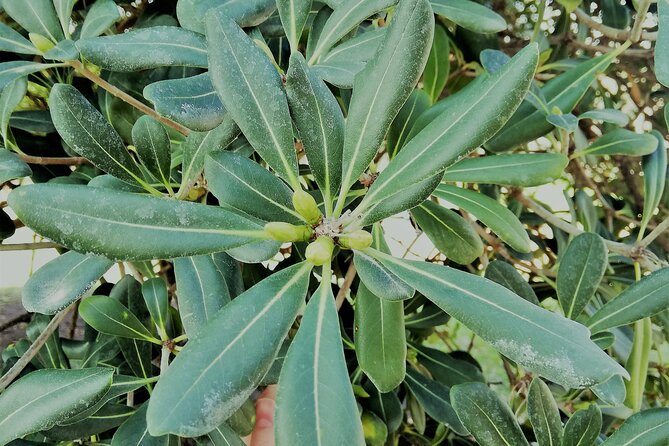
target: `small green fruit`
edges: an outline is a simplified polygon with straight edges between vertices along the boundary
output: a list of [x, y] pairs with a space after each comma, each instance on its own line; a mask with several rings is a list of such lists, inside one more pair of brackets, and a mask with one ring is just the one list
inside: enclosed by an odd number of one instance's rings
[[44, 53], [51, 49], [56, 45], [52, 41], [45, 37], [39, 34], [35, 33], [29, 33], [29, 39], [38, 50]]
[[372, 245], [373, 239], [372, 234], [364, 230], [358, 230], [351, 233], [341, 235], [338, 239], [338, 244], [343, 248], [348, 249], [363, 250], [367, 248]]
[[313, 264], [317, 266], [322, 266], [331, 260], [334, 247], [334, 243], [332, 239], [328, 237], [322, 236], [315, 241], [309, 244], [306, 249], [306, 259]]
[[300, 190], [295, 192], [292, 199], [295, 210], [305, 218], [306, 222], [313, 225], [319, 223], [322, 218], [322, 214], [314, 198], [310, 194], [302, 190]]
[[273, 239], [282, 242], [292, 242], [305, 241], [310, 239], [312, 235], [312, 229], [307, 226], [299, 226], [282, 222], [269, 222], [264, 227], [265, 232]]

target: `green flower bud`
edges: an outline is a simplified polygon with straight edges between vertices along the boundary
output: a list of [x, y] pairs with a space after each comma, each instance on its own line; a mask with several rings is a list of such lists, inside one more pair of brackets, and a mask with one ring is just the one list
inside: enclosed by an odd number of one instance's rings
[[29, 33], [29, 39], [38, 50], [44, 53], [53, 48], [56, 45], [52, 41], [41, 35], [36, 33]]
[[334, 247], [334, 243], [332, 239], [328, 237], [322, 236], [315, 241], [309, 244], [306, 249], [306, 259], [313, 264], [317, 266], [322, 266], [331, 260]]
[[371, 246], [373, 239], [372, 234], [364, 230], [357, 230], [357, 231], [339, 236], [338, 241], [339, 245], [343, 248], [348, 249], [363, 250]]
[[322, 214], [314, 198], [310, 194], [302, 190], [300, 190], [295, 192], [292, 199], [294, 208], [300, 215], [302, 215], [309, 224], [316, 224], [320, 222], [322, 218]]
[[265, 232], [273, 239], [282, 242], [292, 242], [305, 241], [310, 239], [312, 235], [312, 229], [306, 225], [300, 226], [282, 222], [269, 222], [264, 227]]

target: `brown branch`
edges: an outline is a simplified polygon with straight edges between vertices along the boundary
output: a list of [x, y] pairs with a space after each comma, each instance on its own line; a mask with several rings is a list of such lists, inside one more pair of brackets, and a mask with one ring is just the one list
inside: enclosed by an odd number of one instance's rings
[[29, 243], [7, 244], [0, 244], [0, 251], [11, 251], [34, 250], [41, 249], [60, 248], [63, 246], [57, 243], [49, 242], [36, 242], [34, 243]]
[[2, 332], [18, 324], [22, 323], [29, 322], [32, 314], [26, 313], [23, 314], [18, 316], [0, 325], [0, 332]]
[[17, 154], [18, 157], [24, 161], [30, 164], [47, 165], [80, 165], [89, 163], [88, 159], [81, 157], [46, 157], [34, 156], [23, 154]]
[[350, 288], [354, 279], [355, 279], [357, 272], [355, 266], [353, 262], [351, 262], [345, 276], [344, 281], [338, 292], [336, 296], [336, 302], [335, 300], [337, 310], [340, 309], [345, 299], [346, 295]]

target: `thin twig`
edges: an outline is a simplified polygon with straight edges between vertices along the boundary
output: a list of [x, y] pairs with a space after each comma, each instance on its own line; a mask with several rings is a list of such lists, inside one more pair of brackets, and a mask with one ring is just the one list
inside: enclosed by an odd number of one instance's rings
[[2, 332], [18, 324], [30, 321], [31, 315], [30, 313], [25, 313], [12, 319], [0, 325], [0, 332]]
[[[611, 47], [603, 45], [598, 45], [588, 44], [584, 42], [573, 39], [575, 40], [569, 40], [568, 45], [585, 50], [585, 51], [594, 52], [607, 53], [613, 51], [617, 49], [616, 47]], [[653, 56], [653, 50], [649, 49], [627, 49], [617, 57], [621, 58], [623, 57], [640, 58], [645, 59]]]
[[59, 325], [71, 309], [73, 304], [58, 313], [53, 317], [49, 323], [23, 355], [0, 380], [0, 393], [14, 380], [35, 356], [41, 348], [47, 341], [52, 334], [56, 331]]
[[632, 29], [630, 33], [629, 40], [634, 43], [638, 42], [641, 38], [642, 34], [643, 24], [651, 3], [651, 0], [640, 0], [640, 2]]
[[80, 165], [89, 163], [88, 159], [81, 157], [46, 157], [34, 156], [23, 154], [17, 154], [18, 157], [24, 161], [30, 164], [45, 165]]
[[669, 230], [669, 218], [667, 218], [654, 228], [652, 232], [651, 232], [639, 242], [639, 246], [646, 247], [651, 243], [658, 237], [666, 231]]
[[337, 294], [335, 303], [338, 311], [343, 304], [347, 293], [348, 292], [357, 273], [355, 266], [353, 262], [351, 262], [345, 276], [344, 281]]
[[32, 250], [43, 249], [60, 248], [63, 246], [57, 243], [49, 242], [35, 242], [33, 243], [5, 244], [0, 244], [0, 251], [11, 251]]
[[[588, 14], [580, 8], [578, 8], [574, 11], [578, 20], [590, 28], [599, 32], [603, 35], [614, 40], [623, 41], [630, 39], [632, 31], [623, 30], [607, 26], [595, 20]], [[657, 40], [657, 33], [651, 32], [640, 32], [640, 38], [633, 42], [641, 40], [653, 41]]]

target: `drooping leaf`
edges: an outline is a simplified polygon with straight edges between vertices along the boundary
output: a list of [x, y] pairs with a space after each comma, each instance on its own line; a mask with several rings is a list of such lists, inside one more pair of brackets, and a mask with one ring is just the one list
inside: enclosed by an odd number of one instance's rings
[[96, 37], [103, 33], [123, 17], [119, 12], [119, 8], [113, 0], [96, 0], [88, 11], [80, 32], [80, 39]]
[[46, 430], [95, 404], [108, 390], [112, 382], [113, 368], [91, 368], [75, 370], [44, 369], [33, 372], [19, 379], [0, 395], [0, 443], [4, 444], [28, 434], [42, 430]]
[[505, 30], [507, 26], [505, 19], [490, 9], [471, 0], [430, 0], [435, 13], [448, 19], [462, 27], [477, 33], [496, 33]]
[[74, 251], [70, 251], [59, 256], [36, 271], [26, 283], [22, 290], [22, 304], [28, 311], [46, 314], [54, 314], [66, 307], [86, 293], [114, 263], [110, 260], [99, 256], [84, 255]]
[[40, 234], [79, 252], [99, 254], [114, 260], [145, 260], [155, 258], [170, 258], [224, 251], [254, 241], [262, 229], [260, 225], [232, 212], [217, 207], [128, 193], [107, 189], [73, 185], [40, 184], [16, 188], [9, 196], [9, 204], [23, 222]]
[[647, 225], [661, 201], [665, 186], [667, 166], [667, 151], [664, 136], [656, 130], [651, 133], [657, 141], [657, 149], [650, 154], [642, 157], [642, 167], [644, 174], [644, 199], [643, 214], [640, 227], [640, 233], [644, 232]]
[[340, 335], [339, 321], [330, 283], [323, 281], [307, 306], [299, 330], [290, 347], [282, 368], [277, 399], [276, 418], [276, 441], [278, 446], [286, 445], [307, 444], [320, 446], [345, 444], [356, 445], [365, 445], [362, 429], [346, 366]]
[[[473, 149], [479, 146], [499, 130], [520, 104], [530, 85], [538, 59], [538, 51], [536, 45], [529, 45], [517, 55], [498, 72], [444, 101], [448, 105], [441, 114], [418, 134], [412, 138], [400, 152], [381, 173], [366, 195], [356, 212], [363, 214], [375, 205], [401, 191], [403, 195], [408, 195], [408, 188], [426, 181], [436, 175], [442, 175], [443, 171]], [[419, 188], [412, 193], [423, 199], [428, 197], [431, 191], [424, 188]]]
[[223, 120], [225, 113], [225, 109], [212, 84], [209, 73], [203, 73], [198, 75], [186, 78], [162, 80], [148, 85], [143, 90], [144, 97], [153, 103], [156, 111], [162, 115], [198, 132], [205, 132], [216, 128]]
[[127, 72], [137, 71], [165, 66], [182, 66], [206, 68], [208, 66], [207, 47], [204, 36], [186, 29], [173, 26], [156, 26], [131, 31], [111, 36], [84, 38], [75, 43], [84, 57], [92, 63], [110, 71]]
[[399, 301], [409, 299], [414, 295], [415, 289], [408, 285], [402, 280], [386, 268], [381, 262], [361, 251], [355, 251], [354, 262], [357, 272], [362, 281], [371, 293], [380, 298], [391, 301]]
[[86, 438], [106, 432], [119, 426], [127, 419], [134, 414], [135, 409], [124, 404], [112, 403], [107, 403], [93, 414], [85, 419], [77, 422], [65, 425], [57, 425], [46, 431], [39, 432], [50, 440], [61, 441], [70, 441], [74, 439]]
[[32, 175], [32, 171], [29, 166], [14, 153], [0, 147], [0, 184], [3, 184], [8, 181]]
[[219, 201], [221, 205], [228, 206], [265, 221], [283, 221], [293, 223], [302, 223], [302, 217], [293, 209], [292, 200], [292, 193], [289, 187], [273, 174], [254, 161], [237, 153], [226, 151], [220, 151], [209, 155], [205, 161], [205, 175], [208, 180], [209, 188]]
[[578, 118], [574, 115], [570, 113], [564, 114], [560, 113], [558, 114], [550, 114], [546, 116], [546, 120], [556, 127], [565, 130], [570, 133], [576, 132], [578, 128]]
[[207, 20], [207, 39], [215, 44], [209, 45], [210, 73], [213, 84], [227, 110], [245, 135], [249, 142], [265, 161], [297, 191], [300, 187], [297, 176], [297, 160], [294, 147], [291, 121], [286, 97], [279, 74], [265, 53], [233, 21], [217, 9]]
[[142, 293], [147, 308], [151, 316], [152, 321], [157, 327], [161, 336], [166, 336], [166, 329], [168, 324], [169, 312], [169, 299], [167, 286], [164, 280], [160, 278], [152, 278], [142, 284]]
[[34, 47], [30, 41], [22, 36], [21, 34], [9, 26], [3, 23], [0, 23], [0, 51], [3, 51], [21, 54], [39, 55], [40, 51]]
[[386, 144], [388, 148], [387, 150], [390, 158], [393, 158], [401, 149], [405, 143], [410, 130], [417, 119], [430, 105], [430, 98], [424, 90], [415, 89], [409, 97], [391, 124], [388, 132]]
[[170, 443], [168, 435], [157, 437], [152, 436], [148, 431], [146, 415], [148, 406], [148, 403], [145, 403], [129, 418], [116, 430], [111, 442], [111, 446], [124, 446], [128, 445], [145, 446], [166, 446]]
[[179, 0], [177, 4], [177, 17], [182, 27], [203, 34], [205, 33], [205, 22], [207, 17], [214, 13], [214, 8], [232, 19], [241, 27], [253, 27], [259, 25], [272, 15], [276, 10], [276, 4], [275, 0], [228, 0], [223, 3], [219, 0]]
[[496, 260], [489, 263], [485, 271], [485, 278], [486, 278], [503, 286], [528, 301], [539, 306], [539, 301], [533, 289], [512, 265], [502, 260]]
[[427, 200], [420, 205], [412, 209], [411, 213], [418, 224], [435, 246], [440, 251], [449, 259], [460, 264], [469, 264], [483, 253], [483, 244], [479, 236], [467, 221], [455, 212], [429, 200]]
[[[342, 193], [345, 193], [363, 172], [374, 157], [391, 123], [406, 101], [413, 89], [426, 63], [431, 45], [434, 26], [434, 20], [427, 0], [410, 0], [400, 2], [394, 14], [383, 41], [375, 56], [355, 79], [345, 132], [342, 171]], [[344, 206], [341, 197], [339, 207]]]
[[33, 0], [29, 1], [21, 0], [3, 0], [2, 5], [6, 13], [26, 30], [31, 33], [39, 34], [55, 43], [63, 39], [64, 37], [52, 0]]
[[451, 403], [462, 423], [476, 439], [481, 446], [514, 445], [514, 446], [529, 445], [522, 432], [519, 425], [509, 407], [501, 401], [497, 395], [483, 383], [467, 383], [455, 386], [451, 390]]
[[594, 334], [619, 326], [629, 324], [640, 319], [654, 315], [669, 307], [669, 268], [662, 268], [634, 283], [624, 291], [601, 308], [589, 319], [587, 325]]
[[448, 168], [443, 178], [444, 182], [457, 182], [508, 185], [522, 187], [536, 186], [548, 183], [553, 181], [561, 176], [568, 162], [567, 156], [555, 153], [529, 154], [513, 154], [491, 155], [482, 157], [466, 158]]
[[474, 215], [478, 219], [487, 226], [503, 240], [516, 250], [522, 252], [530, 252], [529, 237], [522, 224], [515, 215], [509, 209], [493, 199], [481, 193], [445, 184], [441, 184], [434, 192], [434, 196], [447, 201]]
[[606, 440], [601, 444], [604, 446], [630, 446], [635, 445], [660, 446], [664, 445], [669, 437], [669, 408], [658, 407], [642, 411], [631, 416]]
[[49, 98], [51, 116], [56, 129], [67, 145], [80, 155], [88, 159], [94, 164], [103, 170], [131, 184], [135, 184], [137, 179], [142, 176], [136, 164], [128, 152], [120, 136], [98, 110], [73, 86], [64, 84], [57, 84], [52, 88]]
[[303, 57], [298, 53], [292, 53], [290, 60], [290, 67], [287, 73], [286, 89], [288, 100], [295, 124], [309, 162], [309, 165], [322, 193], [327, 207], [331, 205], [332, 198], [336, 195], [341, 183], [342, 152], [344, 133], [344, 117], [337, 100], [324, 83], [318, 79], [306, 64]]
[[14, 110], [19, 104], [25, 96], [27, 89], [27, 77], [22, 77], [15, 80], [4, 88], [0, 94], [0, 133], [2, 137], [4, 146], [8, 148], [8, 128], [11, 116]]
[[149, 431], [153, 436], [171, 433], [184, 436], [197, 436], [210, 432], [236, 411], [254, 390], [271, 365], [275, 355], [295, 318], [306, 293], [311, 267], [309, 263], [300, 263], [276, 273], [254, 286], [227, 305], [203, 327], [196, 338], [190, 340], [161, 378], [152, 394], [147, 415]]
[[297, 51], [300, 38], [311, 9], [312, 0], [277, 0], [277, 5], [282, 24], [291, 47], [293, 51]]
[[[390, 270], [484, 339], [491, 343], [495, 349], [524, 367], [568, 388], [587, 387], [606, 380], [615, 375], [627, 376], [627, 372], [615, 361], [593, 343], [589, 337], [590, 331], [579, 324], [528, 302], [499, 285], [480, 277], [440, 265], [397, 259], [379, 252], [367, 250]], [[504, 319], [501, 323], [500, 314], [504, 314]]]
[[561, 260], [557, 275], [557, 297], [566, 316], [571, 319], [576, 319], [581, 313], [592, 298], [602, 279], [608, 264], [607, 259], [607, 250], [603, 240], [599, 235], [587, 231], [575, 237], [570, 243]]
[[617, 128], [605, 134], [596, 140], [589, 146], [583, 150], [575, 152], [576, 156], [595, 155], [616, 155], [639, 156], [651, 154], [657, 149], [657, 140], [651, 133], [644, 133], [640, 134], [623, 128]]
[[528, 408], [528, 416], [534, 429], [535, 436], [540, 446], [560, 446], [562, 439], [563, 429], [557, 404], [548, 386], [539, 378], [534, 378], [529, 388], [527, 400]]
[[597, 109], [593, 110], [590, 110], [578, 116], [579, 120], [586, 119], [595, 120], [615, 124], [621, 126], [626, 126], [629, 122], [629, 116], [624, 112], [619, 110], [613, 109]]
[[169, 136], [165, 128], [157, 121], [153, 118], [145, 115], [139, 118], [135, 123], [132, 129], [133, 142], [137, 151], [138, 157], [142, 163], [149, 171], [153, 175], [164, 184], [169, 184], [170, 176], [171, 150], [171, 145]]
[[602, 423], [602, 416], [601, 411], [596, 404], [591, 404], [588, 408], [579, 410], [574, 413], [565, 425], [562, 446], [581, 446], [594, 444], [601, 431]]
[[105, 296], [92, 296], [83, 300], [79, 306], [79, 313], [83, 320], [99, 332], [120, 337], [150, 341], [155, 341], [155, 339], [148, 330], [134, 314], [125, 306], [113, 298]]
[[[591, 389], [596, 396], [605, 404], [612, 406], [620, 406], [625, 402], [627, 391], [626, 384], [620, 375], [614, 375], [609, 379], [601, 383], [599, 383], [591, 387]], [[627, 366], [627, 370], [631, 370], [629, 366]]]

